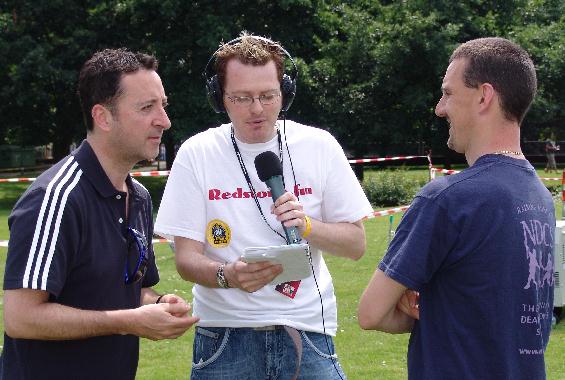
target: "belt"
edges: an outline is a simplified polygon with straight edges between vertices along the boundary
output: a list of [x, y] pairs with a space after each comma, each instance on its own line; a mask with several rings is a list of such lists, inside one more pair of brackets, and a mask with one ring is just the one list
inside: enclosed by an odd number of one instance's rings
[[278, 325], [269, 325], [267, 326], [256, 327], [252, 329], [255, 331], [272, 331], [280, 329], [282, 329], [286, 326]]

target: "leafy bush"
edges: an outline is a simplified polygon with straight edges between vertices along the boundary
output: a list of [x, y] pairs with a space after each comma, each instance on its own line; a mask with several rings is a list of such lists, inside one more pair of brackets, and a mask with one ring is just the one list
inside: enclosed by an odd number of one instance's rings
[[376, 207], [385, 207], [405, 205], [410, 204], [416, 194], [427, 181], [422, 177], [418, 178], [409, 174], [407, 170], [388, 170], [373, 173], [363, 184], [364, 191], [372, 205]]
[[546, 186], [550, 192], [554, 197], [556, 196], [559, 198], [561, 196], [562, 190], [562, 186], [559, 182], [558, 184], [552, 183], [545, 183]]
[[153, 211], [156, 212], [160, 204], [163, 194], [166, 182], [169, 177], [136, 177], [136, 179], [146, 187], [151, 195], [153, 207]]

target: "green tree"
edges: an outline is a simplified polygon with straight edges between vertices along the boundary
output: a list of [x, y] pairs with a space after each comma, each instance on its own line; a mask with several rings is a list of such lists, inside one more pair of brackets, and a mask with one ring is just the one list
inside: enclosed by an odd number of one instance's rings
[[564, 4], [559, 0], [527, 0], [454, 2], [446, 0], [418, 0], [392, 1], [356, 0], [345, 2], [334, 0], [237, 0], [221, 3], [210, 0], [191, 2], [179, 0], [54, 0], [47, 2], [24, 0], [0, 0], [0, 113], [0, 138], [5, 144], [34, 145], [54, 142], [56, 159], [66, 154], [70, 143], [84, 137], [85, 131], [75, 93], [78, 72], [84, 60], [97, 50], [108, 47], [123, 47], [155, 54], [160, 62], [160, 71], [171, 105], [169, 113], [174, 127], [164, 137], [169, 153], [177, 143], [206, 128], [227, 121], [227, 116], [214, 114], [206, 101], [202, 71], [221, 41], [228, 41], [244, 30], [280, 41], [294, 57], [299, 67], [298, 94], [287, 117], [327, 129], [334, 134], [352, 155], [411, 153], [423, 153], [424, 147], [432, 147], [435, 154], [452, 154], [445, 146], [447, 131], [445, 122], [434, 115], [434, 107], [440, 95], [441, 81], [450, 53], [457, 44], [476, 37], [499, 35], [518, 41], [531, 53], [538, 68], [539, 94], [525, 122], [525, 136], [534, 139], [564, 124], [565, 100], [560, 94], [565, 83]]
[[562, 93], [565, 86], [565, 3], [555, 0], [539, 0], [530, 2], [528, 7], [516, 15], [515, 25], [509, 33], [509, 37], [522, 45], [530, 54], [535, 64], [538, 78], [538, 92], [531, 109], [525, 120], [521, 135], [528, 140], [535, 140], [547, 138], [553, 133], [560, 139], [565, 138], [563, 127], [565, 123], [565, 98]]
[[87, 32], [77, 26], [82, 24], [86, 15], [84, 6], [86, 2], [56, 0], [48, 2], [20, 1], [5, 1], [1, 8], [8, 11], [3, 14], [2, 34], [3, 55], [8, 56], [1, 63], [4, 74], [1, 97], [3, 119], [0, 128], [0, 134], [6, 142], [21, 145], [37, 145], [54, 142], [54, 153], [59, 156], [68, 152], [68, 148], [80, 126], [77, 121], [81, 120], [77, 101], [74, 92], [76, 85], [77, 69], [82, 59], [80, 55]]
[[322, 49], [322, 57], [311, 64], [309, 82], [317, 107], [321, 108], [323, 121], [356, 157], [369, 153], [386, 154], [389, 145], [429, 140], [430, 132], [429, 126], [434, 124], [433, 107], [438, 97], [441, 80], [451, 43], [458, 31], [457, 26], [441, 27], [437, 21], [438, 16], [433, 12], [426, 15], [395, 4], [384, 6], [368, 2], [362, 11], [355, 7], [341, 6], [341, 27]]

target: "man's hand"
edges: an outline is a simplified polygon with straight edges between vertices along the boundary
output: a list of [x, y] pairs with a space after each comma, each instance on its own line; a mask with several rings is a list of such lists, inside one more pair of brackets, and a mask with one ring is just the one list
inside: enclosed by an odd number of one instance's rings
[[411, 317], [415, 319], [419, 319], [419, 292], [410, 289], [406, 289], [404, 293], [400, 299], [397, 304], [397, 308], [404, 313]]
[[266, 261], [251, 263], [246, 263], [242, 261], [238, 261], [225, 265], [224, 274], [228, 283], [230, 288], [238, 288], [250, 293], [254, 292], [262, 288], [270, 282], [283, 271], [282, 265], [273, 263]]
[[304, 233], [305, 223], [304, 219], [305, 215], [302, 204], [300, 203], [295, 195], [289, 192], [286, 192], [279, 197], [271, 207], [271, 213], [275, 215], [280, 222], [286, 227], [295, 227], [299, 228], [300, 232]]
[[194, 324], [199, 321], [199, 317], [192, 317], [189, 315], [190, 307], [185, 301], [179, 302], [177, 298], [181, 298], [176, 296], [169, 299], [176, 301], [170, 303], [148, 304], [132, 310], [134, 316], [131, 320], [127, 333], [153, 340], [172, 339], [179, 337]]
[[[296, 227], [302, 237], [307, 240], [308, 244], [325, 252], [333, 255], [358, 260], [363, 256], [366, 248], [365, 234], [362, 220], [351, 222], [326, 222], [315, 219], [312, 215], [308, 215], [309, 221], [306, 220], [306, 213], [302, 205], [295, 195], [289, 192], [284, 192], [271, 207], [271, 213], [275, 215], [278, 221], [282, 223], [284, 227]], [[308, 228], [308, 235], [304, 235]]]
[[182, 311], [178, 313], [173, 314], [174, 316], [179, 317], [187, 316], [191, 309], [190, 304], [185, 301], [184, 299], [179, 296], [175, 294], [165, 294], [160, 298], [159, 303], [165, 303], [183, 305], [181, 306], [186, 307], [186, 312]]

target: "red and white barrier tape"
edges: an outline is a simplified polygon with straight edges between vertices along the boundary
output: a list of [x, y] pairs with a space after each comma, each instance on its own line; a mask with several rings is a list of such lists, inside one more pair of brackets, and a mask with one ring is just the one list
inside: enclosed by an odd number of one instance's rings
[[430, 169], [432, 172], [436, 172], [444, 174], [450, 174], [448, 175], [460, 173], [462, 171], [454, 170], [443, 169], [431, 167]]
[[36, 180], [36, 178], [34, 177], [30, 177], [28, 178], [14, 178], [0, 179], [0, 183], [13, 182], [32, 182]]
[[[448, 175], [460, 173], [462, 171], [454, 170], [443, 169], [431, 167], [430, 169], [433, 173], [434, 172], [445, 174], [450, 174]], [[553, 177], [540, 177], [541, 180], [554, 181], [561, 181], [562, 179], [563, 178]]]
[[[430, 156], [400, 156], [396, 157], [372, 158], [362, 159], [358, 159], [348, 160], [349, 163], [365, 163], [386, 161], [393, 160], [404, 160], [416, 158], [428, 158], [430, 161]], [[169, 176], [170, 172], [168, 169], [163, 171], [138, 171], [130, 172], [131, 177], [148, 177]], [[27, 178], [12, 178], [0, 179], [0, 183], [13, 182], [32, 182], [37, 179], [34, 177]]]
[[139, 177], [158, 176], [168, 176], [170, 173], [170, 171], [138, 171], [134, 172], [131, 172], [130, 175], [134, 177], [141, 176]]
[[[409, 205], [405, 206], [402, 206], [384, 210], [375, 211], [363, 219], [369, 219], [381, 216], [386, 216], [405, 211], [411, 206]], [[152, 244], [165, 243], [171, 243], [171, 241], [163, 238], [156, 238], [152, 239]], [[8, 240], [0, 240], [0, 247], [8, 247]]]
[[[161, 238], [156, 238], [152, 239], [152, 241], [153, 244], [162, 243], [170, 243], [171, 241]], [[8, 247], [9, 240], [0, 240], [0, 247]]]
[[407, 206], [402, 206], [384, 210], [376, 211], [375, 211], [363, 219], [368, 219], [376, 217], [383, 216], [394, 215], [392, 214], [403, 212], [407, 210], [410, 206], [411, 205], [405, 205]]
[[[133, 177], [147, 177], [168, 176], [170, 173], [170, 171], [137, 171], [129, 173]], [[32, 182], [36, 180], [36, 177], [29, 177], [27, 178], [0, 178], [0, 183], [15, 182]]]
[[347, 161], [351, 164], [360, 163], [362, 163], [379, 162], [393, 160], [404, 160], [418, 158], [430, 158], [427, 156], [398, 156], [396, 157], [372, 158], [360, 159], [352, 159]]

